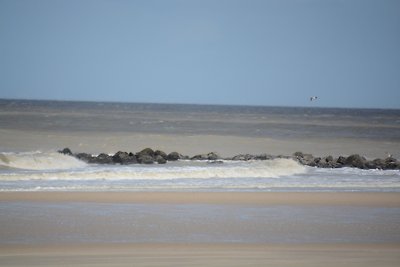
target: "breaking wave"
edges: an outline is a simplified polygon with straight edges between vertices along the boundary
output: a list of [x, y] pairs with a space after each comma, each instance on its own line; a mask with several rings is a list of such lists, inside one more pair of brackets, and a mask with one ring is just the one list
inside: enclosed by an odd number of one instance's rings
[[5, 169], [37, 170], [61, 170], [85, 167], [87, 164], [73, 157], [65, 155], [55, 152], [50, 152], [46, 153], [37, 151], [39, 152], [10, 153], [0, 153], [0, 168]]
[[[265, 161], [245, 162], [226, 162], [222, 164], [213, 164], [194, 162], [184, 162], [170, 163], [163, 165], [132, 165], [128, 166], [114, 165], [86, 165], [86, 168], [77, 169], [81, 163], [73, 161], [74, 157], [70, 162], [71, 157], [60, 155], [63, 160], [67, 159], [69, 165], [62, 166], [72, 166], [76, 169], [52, 171], [9, 172], [0, 174], [0, 179], [9, 181], [16, 180], [159, 180], [182, 179], [197, 179], [220, 178], [272, 178], [292, 175], [305, 172], [307, 168], [290, 159], [278, 159]], [[41, 167], [48, 166], [52, 166], [52, 164], [39, 163]], [[32, 167], [38, 167], [37, 165]]]

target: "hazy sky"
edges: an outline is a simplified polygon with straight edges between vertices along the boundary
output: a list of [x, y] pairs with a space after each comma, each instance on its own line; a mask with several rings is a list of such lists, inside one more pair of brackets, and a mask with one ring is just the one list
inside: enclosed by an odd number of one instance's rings
[[[400, 1], [376, 0], [266, 0], [262, 1], [248, 0], [181, 0], [138, 1], [68, 0], [63, 1], [51, 0], [0, 0], [0, 98], [6, 98], [143, 102], [305, 106], [400, 108]], [[319, 100], [311, 103], [308, 98], [313, 95], [319, 96]]]

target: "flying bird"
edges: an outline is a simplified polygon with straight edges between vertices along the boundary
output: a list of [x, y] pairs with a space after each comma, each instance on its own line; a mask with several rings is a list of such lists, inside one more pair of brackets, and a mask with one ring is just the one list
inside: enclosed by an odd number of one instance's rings
[[310, 101], [314, 101], [318, 99], [318, 97], [316, 96], [311, 96], [310, 99]]

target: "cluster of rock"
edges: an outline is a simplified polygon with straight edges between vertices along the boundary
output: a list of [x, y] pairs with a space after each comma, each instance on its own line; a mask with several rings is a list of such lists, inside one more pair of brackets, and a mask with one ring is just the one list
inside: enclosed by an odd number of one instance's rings
[[172, 152], [168, 154], [162, 151], [149, 148], [144, 149], [136, 153], [119, 151], [113, 155], [110, 155], [102, 153], [96, 156], [88, 153], [73, 153], [69, 148], [65, 148], [59, 151], [60, 153], [76, 157], [77, 158], [88, 163], [99, 164], [119, 164], [123, 165], [134, 164], [154, 164], [152, 163], [164, 164], [170, 161], [176, 161], [181, 159], [190, 160], [201, 160], [208, 161], [212, 163], [223, 163], [223, 160], [245, 161], [256, 160], [271, 160], [277, 158], [284, 158], [296, 160], [298, 162], [303, 165], [322, 168], [333, 168], [350, 167], [364, 169], [381, 169], [386, 170], [390, 169], [395, 170], [400, 170], [400, 161], [392, 157], [389, 157], [385, 159], [379, 159], [369, 160], [357, 154], [354, 154], [347, 157], [341, 156], [335, 158], [331, 156], [321, 157], [314, 157], [313, 155], [300, 152], [296, 152], [291, 156], [275, 156], [267, 154], [256, 155], [248, 154], [242, 154], [227, 158], [220, 157], [217, 153], [211, 152], [207, 154], [201, 154], [191, 157], [183, 155], [177, 152]]
[[331, 156], [323, 157], [315, 157], [310, 154], [305, 154], [301, 152], [297, 152], [293, 154], [293, 159], [297, 160], [301, 164], [314, 167], [325, 168], [333, 168], [350, 167], [362, 169], [381, 169], [385, 170], [392, 169], [396, 169], [400, 170], [400, 161], [392, 157], [387, 157], [386, 159], [382, 159], [378, 158], [373, 160], [368, 160], [364, 157], [357, 154], [354, 154], [347, 157], [341, 156], [335, 158]]
[[123, 165], [136, 164], [154, 164], [152, 163], [164, 164], [168, 161], [175, 161], [183, 158], [183, 156], [176, 152], [172, 152], [168, 154], [162, 151], [158, 150], [155, 151], [150, 148], [143, 149], [142, 151], [136, 153], [119, 151], [113, 155], [102, 153], [96, 156], [91, 154], [85, 153], [73, 153], [69, 148], [65, 148], [57, 152], [75, 157], [78, 159], [84, 161], [88, 163], [99, 164], [119, 164]]

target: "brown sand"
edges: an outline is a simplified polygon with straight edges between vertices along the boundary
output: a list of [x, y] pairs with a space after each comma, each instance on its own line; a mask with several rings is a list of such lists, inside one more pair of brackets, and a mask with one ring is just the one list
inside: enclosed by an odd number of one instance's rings
[[124, 192], [2, 192], [0, 195], [0, 201], [38, 201], [55, 202], [59, 201], [66, 202], [78, 202], [143, 203], [175, 204], [186, 203], [191, 204], [195, 203], [204, 204], [241, 204], [264, 205], [341, 205], [381, 207], [400, 207], [400, 193], [376, 193], [358, 192], [344, 193], [298, 192], [289, 193], [271, 192], [262, 192], [258, 193], [252, 192], [237, 192], [235, 193], [225, 192]]
[[21, 246], [15, 247], [0, 248], [0, 266], [7, 266], [278, 266], [298, 266], [317, 267], [358, 266], [363, 267], [374, 266], [390, 267], [399, 266], [400, 260], [400, 245], [327, 245], [323, 244], [307, 245], [256, 245], [200, 244], [196, 245], [192, 244], [137, 244], [135, 245], [81, 245], [55, 246], [47, 247], [43, 246], [25, 247]]
[[[400, 266], [400, 243], [370, 244], [223, 244], [168, 244], [152, 243], [150, 244], [78, 244], [30, 245], [0, 245], [0, 266], [309, 266]], [[110, 203], [170, 203], [174, 204], [185, 203], [225, 204], [242, 205], [333, 205], [379, 207], [400, 207], [400, 193], [394, 193], [185, 193], [163, 192], [142, 193], [126, 192], [119, 193], [105, 192], [20, 192], [16, 193], [0, 193], [0, 201], [5, 202], [26, 201], [49, 202], [87, 202]]]

